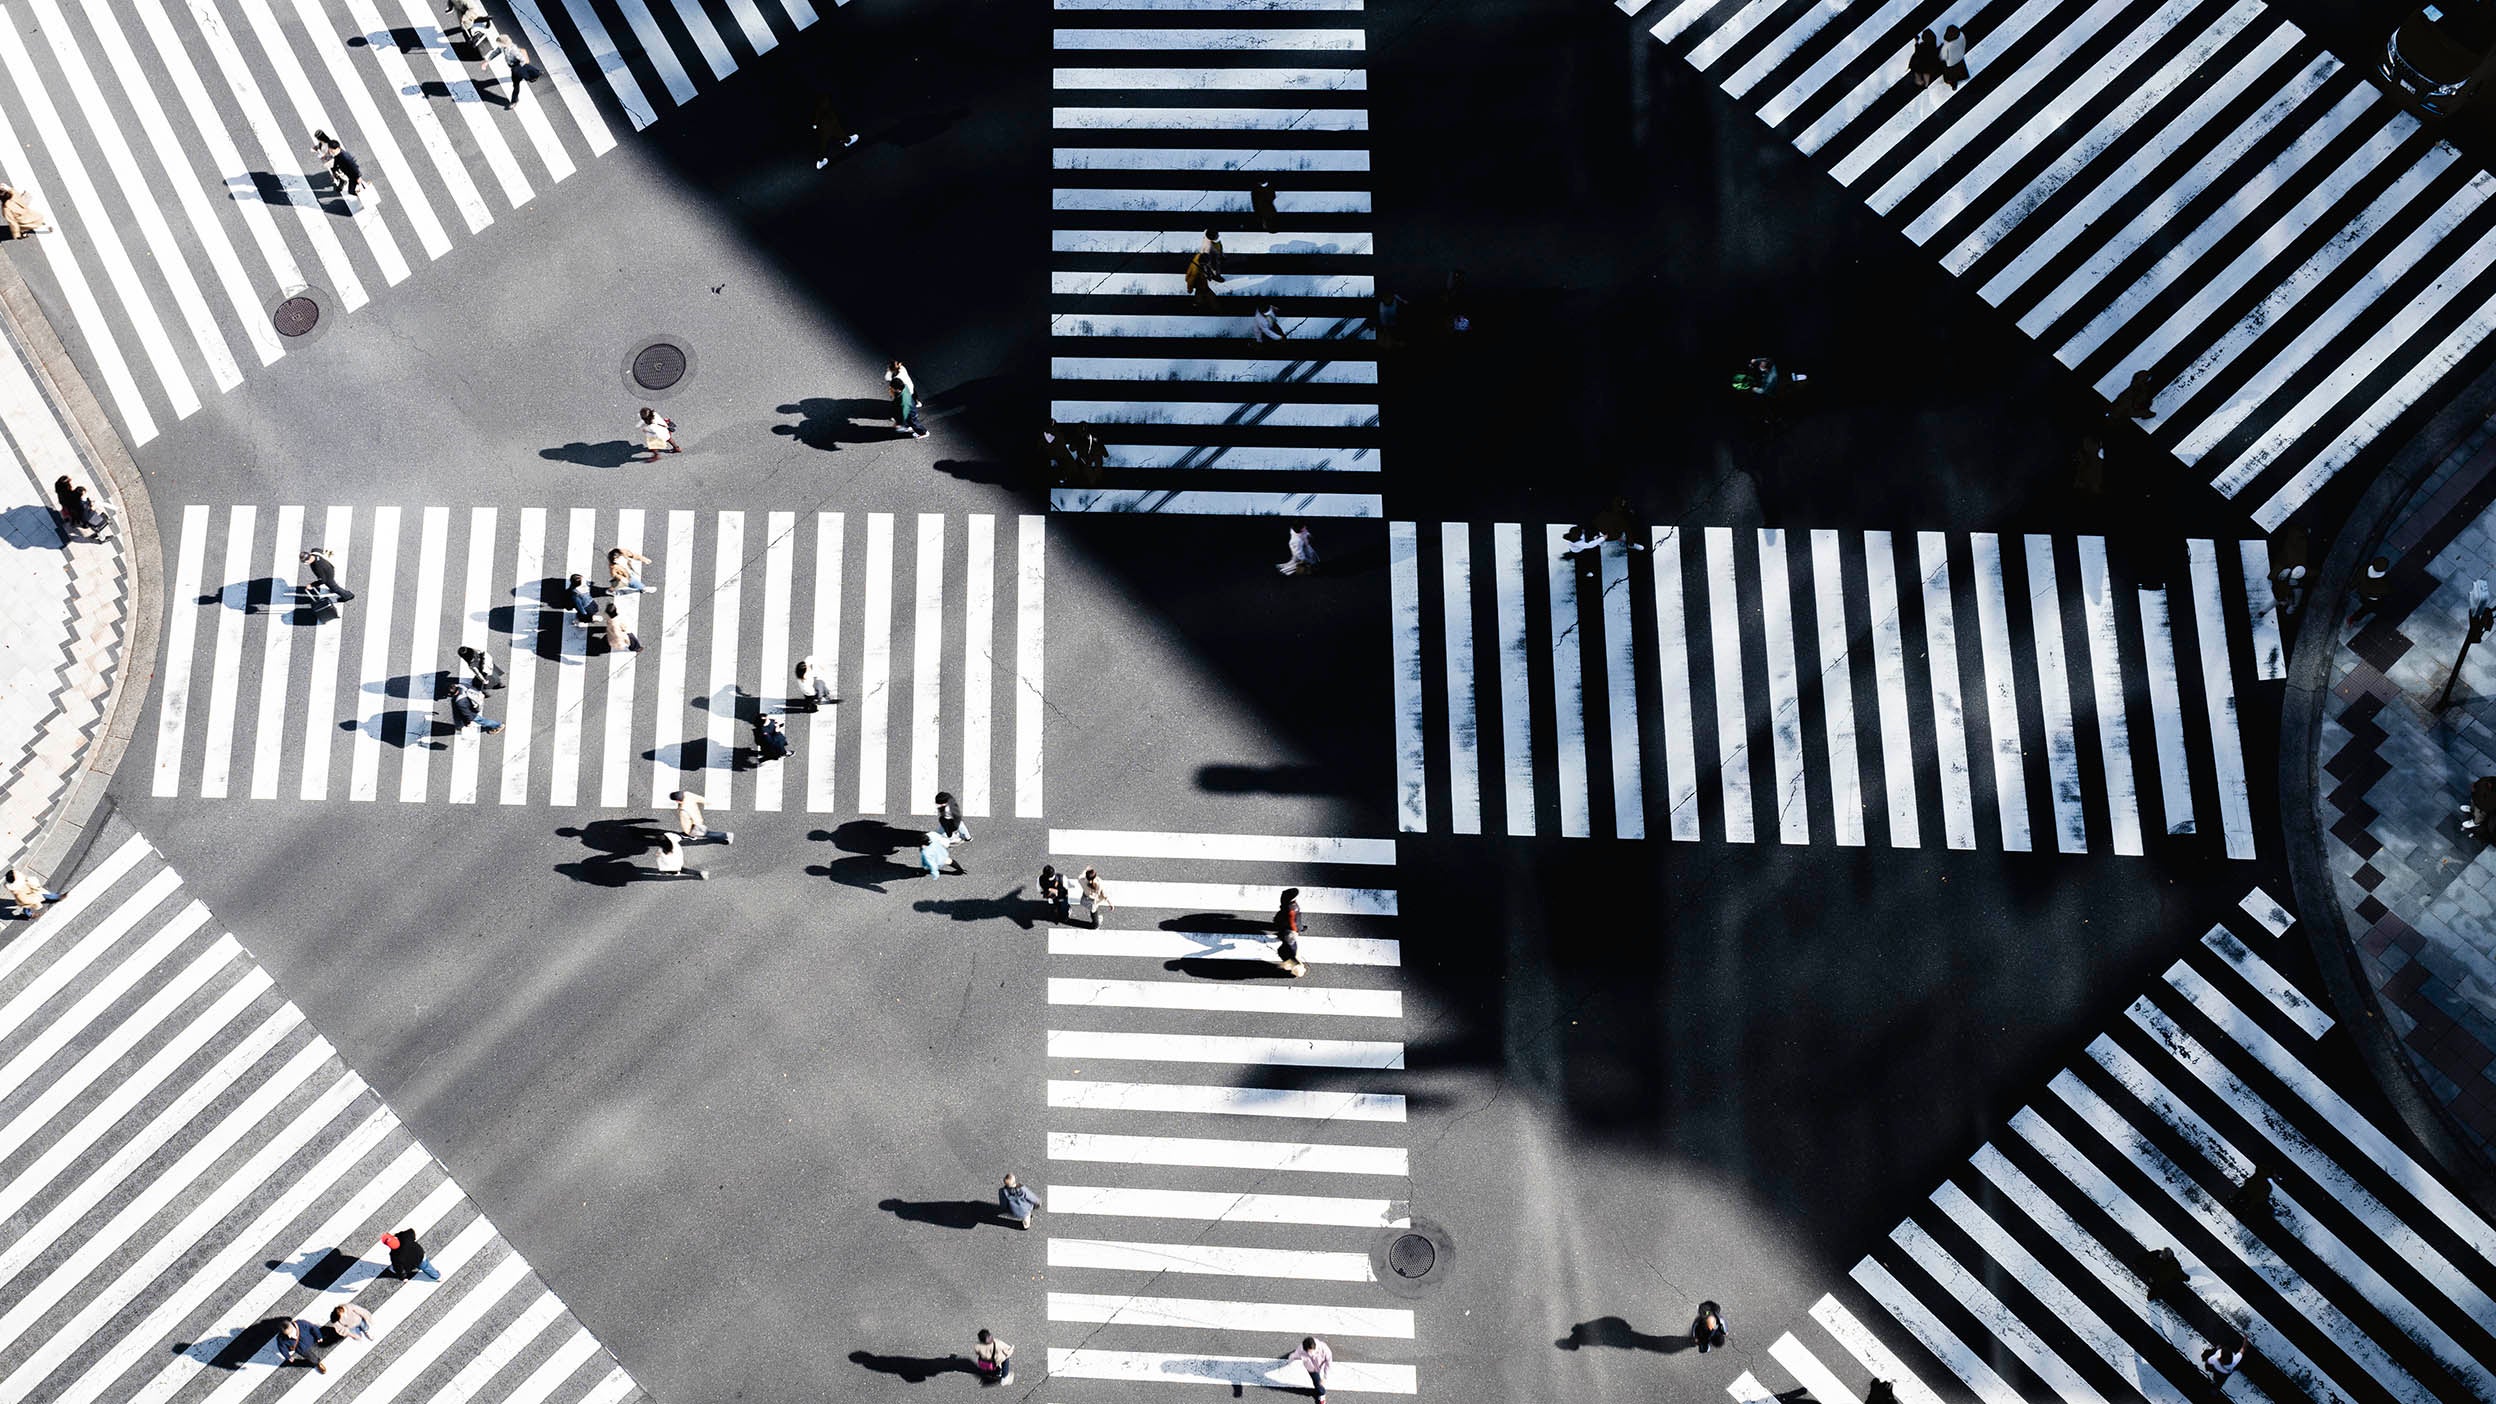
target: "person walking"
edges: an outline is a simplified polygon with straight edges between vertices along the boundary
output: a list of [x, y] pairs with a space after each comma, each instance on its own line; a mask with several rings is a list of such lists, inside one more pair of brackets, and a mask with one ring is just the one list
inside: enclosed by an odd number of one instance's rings
[[1060, 922], [1067, 920], [1069, 911], [1069, 893], [1065, 878], [1051, 865], [1044, 865], [1039, 874], [1037, 883], [1039, 899], [1051, 907], [1053, 919]]
[[312, 1365], [316, 1372], [326, 1375], [327, 1368], [324, 1360], [329, 1344], [321, 1339], [321, 1329], [307, 1321], [289, 1318], [280, 1329], [281, 1364], [305, 1363]]
[[1037, 1195], [1021, 1183], [1014, 1173], [1009, 1172], [1004, 1176], [998, 1199], [1001, 1211], [1007, 1220], [1016, 1222], [1020, 1229], [1028, 1231], [1035, 1213], [1041, 1202]]
[[920, 420], [920, 404], [913, 379], [903, 363], [896, 359], [889, 362], [886, 376], [889, 396], [893, 407], [893, 422], [896, 432], [924, 439], [928, 433]]
[[[680, 789], [670, 792], [669, 799], [675, 803], [679, 832], [688, 839], [702, 840], [714, 832], [707, 826], [704, 816], [708, 801], [701, 793]], [[733, 832], [722, 830], [717, 833], [722, 844], [734, 844]]]
[[640, 567], [653, 563], [651, 558], [623, 545], [616, 545], [606, 554], [611, 578], [610, 593], [614, 595], [636, 592], [646, 592], [655, 589], [644, 581]]
[[649, 455], [647, 462], [656, 463], [661, 452], [678, 453], [682, 450], [675, 440], [676, 425], [673, 420], [660, 414], [652, 407], [644, 406], [639, 411], [636, 428]]
[[834, 147], [836, 133], [842, 134], [838, 146], [843, 149], [853, 146], [860, 140], [859, 133], [850, 129], [829, 94], [819, 94], [815, 100], [812, 119], [812, 129], [816, 136], [815, 169], [819, 171], [827, 166]]
[[1254, 340], [1263, 343], [1277, 342], [1288, 339], [1288, 334], [1282, 326], [1276, 306], [1270, 302], [1259, 307], [1251, 319], [1251, 329]]
[[1275, 189], [1271, 180], [1260, 180], [1251, 187], [1250, 196], [1252, 210], [1259, 222], [1262, 232], [1271, 234], [1276, 232], [1277, 214], [1277, 201]]
[[0, 184], [0, 217], [5, 219], [9, 238], [16, 239], [53, 231], [54, 227], [32, 202], [23, 188]]
[[67, 474], [56, 477], [54, 488], [65, 530], [85, 533], [92, 539], [101, 540], [110, 524], [109, 514], [97, 505], [85, 487], [74, 482]]
[[2363, 617], [2378, 611], [2390, 595], [2389, 577], [2390, 563], [2387, 556], [2377, 555], [2368, 565], [2355, 584], [2360, 601], [2357, 609], [2350, 614], [2347, 622], [2353, 624]]
[[2270, 1213], [2273, 1178], [2258, 1162], [2249, 1175], [2231, 1194], [2228, 1201], [2229, 1205], [2241, 1218]]
[[923, 842], [918, 854], [921, 867], [931, 878], [946, 875], [968, 875], [952, 853], [953, 841], [940, 830], [924, 831]]
[[828, 679], [816, 655], [802, 657], [795, 667], [794, 676], [801, 690], [801, 700], [805, 701], [810, 712], [819, 711], [822, 706], [837, 702]]
[[1101, 928], [1104, 914], [1114, 908], [1095, 867], [1087, 866], [1080, 875], [1079, 883], [1082, 895], [1082, 901], [1089, 924], [1095, 929]]
[[977, 1342], [974, 1353], [974, 1365], [983, 1386], [1010, 1384], [1013, 1379], [1012, 1346], [994, 1337], [991, 1331], [983, 1328], [977, 1332]]
[[785, 726], [778, 717], [765, 714], [757, 718], [756, 725], [756, 747], [759, 763], [781, 761], [789, 755], [790, 747]]
[[452, 683], [450, 700], [455, 731], [465, 730], [471, 725], [488, 734], [501, 730], [504, 723], [483, 716], [484, 694], [480, 691], [456, 680]]
[[314, 580], [303, 588], [307, 594], [327, 594], [330, 604], [352, 600], [356, 597], [339, 583], [334, 550], [326, 547], [313, 547], [300, 553], [299, 561], [307, 567]]
[[1954, 90], [1970, 78], [1970, 70], [1966, 60], [1967, 44], [1965, 36], [1960, 27], [1954, 24], [1944, 27], [1941, 38], [1940, 55], [1943, 67], [1942, 77]]
[[372, 1328], [373, 1319], [369, 1311], [350, 1302], [333, 1308], [327, 1325], [340, 1339], [353, 1338], [371, 1341], [375, 1338]]
[[600, 618], [607, 653], [626, 652], [636, 653], [642, 650], [642, 645], [636, 634], [626, 628], [621, 619], [617, 603], [611, 598], [601, 607]]
[[2243, 1363], [2247, 1345], [2243, 1334], [2231, 1331], [2224, 1339], [2204, 1349], [2200, 1357], [2202, 1366], [2214, 1384], [2223, 1390], [2226, 1381]]
[[323, 160], [334, 187], [347, 199], [358, 200], [363, 198], [366, 183], [358, 159], [324, 131], [315, 129], [311, 151]]
[[388, 1272], [402, 1280], [412, 1280], [420, 1272], [430, 1279], [438, 1281], [442, 1275], [430, 1262], [415, 1230], [411, 1228], [402, 1228], [392, 1233], [385, 1233], [380, 1240], [382, 1246], [388, 1250]]
[[50, 890], [41, 883], [11, 867], [6, 870], [5, 890], [11, 905], [8, 915], [20, 919], [31, 920], [40, 915], [49, 904], [61, 900], [63, 894]]
[[1319, 565], [1319, 557], [1314, 547], [1309, 527], [1305, 522], [1294, 521], [1288, 530], [1288, 559], [1276, 566], [1277, 571], [1285, 576], [1313, 573]]
[[449, 0], [445, 11], [454, 17], [463, 30], [473, 31], [482, 26], [491, 26], [493, 22], [480, 0]]
[[689, 866], [686, 860], [683, 843], [676, 834], [663, 832], [659, 837], [659, 844], [654, 863], [655, 875], [661, 878], [689, 877], [707, 881], [708, 875], [706, 870]]
[[2473, 780], [2469, 794], [2469, 802], [2460, 808], [2462, 832], [2467, 836], [2475, 838], [2484, 837], [2490, 826], [2491, 819], [2496, 819], [2496, 775], [2482, 775]]
[[1718, 1304], [1712, 1301], [1702, 1301], [1690, 1332], [1693, 1340], [1701, 1354], [1725, 1345], [1727, 1335], [1723, 1314]]
[[2152, 369], [2144, 367], [2133, 374], [2122, 391], [2110, 401], [2107, 413], [2109, 419], [2149, 420], [2156, 417], [2154, 402], [2161, 385]]
[[2146, 1301], [2155, 1302], [2184, 1286], [2189, 1281], [2189, 1274], [2172, 1247], [2161, 1247], [2150, 1251], [2143, 1273]]
[[1191, 257], [1185, 273], [1185, 286], [1200, 309], [1212, 307], [1217, 299], [1211, 285], [1213, 280], [1207, 255], [1201, 252]]
[[516, 106], [522, 84], [536, 77], [539, 71], [529, 60], [528, 54], [498, 28], [488, 26], [478, 39], [489, 74], [498, 64], [504, 69], [505, 106]]
[[953, 793], [940, 791], [934, 798], [935, 812], [940, 826], [950, 843], [965, 844], [971, 842], [971, 836], [962, 818], [958, 803]]
[[1225, 252], [1219, 230], [1209, 229], [1205, 231], [1197, 256], [1203, 261], [1207, 277], [1214, 282], [1227, 281], [1223, 271]]
[[1273, 922], [1276, 934], [1278, 963], [1285, 972], [1295, 978], [1304, 977], [1308, 969], [1300, 954], [1299, 938], [1303, 933], [1302, 917], [1298, 900], [1299, 888], [1283, 889]]
[[1298, 1363], [1306, 1369], [1311, 1382], [1311, 1392], [1315, 1404], [1326, 1404], [1326, 1376], [1333, 1362], [1331, 1348], [1319, 1338], [1307, 1336], [1293, 1349], [1282, 1357], [1285, 1361]]
[[483, 650], [469, 645], [460, 645], [455, 653], [467, 668], [479, 689], [488, 691], [507, 687], [507, 677], [504, 669], [493, 661]]
[[1927, 29], [1920, 32], [1914, 42], [1910, 58], [1909, 75], [1917, 90], [1926, 90], [1943, 75], [1944, 66], [1939, 45], [1933, 30]]
[[583, 574], [575, 573], [569, 577], [568, 585], [575, 621], [585, 628], [595, 626], [599, 613], [592, 588]]

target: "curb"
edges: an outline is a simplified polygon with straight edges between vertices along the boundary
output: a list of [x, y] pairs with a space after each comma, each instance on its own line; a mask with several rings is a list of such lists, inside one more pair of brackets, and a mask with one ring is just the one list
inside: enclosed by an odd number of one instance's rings
[[2408, 1131], [2481, 1214], [2496, 1215], [2496, 1169], [2476, 1155], [2445, 1107], [2429, 1092], [2405, 1049], [2397, 1044], [2359, 959], [2326, 857], [2316, 740], [2329, 696], [2331, 663], [2342, 644], [2338, 625], [2361, 562], [2370, 559], [2421, 481], [2496, 406], [2496, 367], [2490, 367], [2450, 400], [2381, 470], [2349, 512], [2315, 576], [2292, 650], [2281, 719], [2279, 787], [2284, 848], [2294, 905], [2331, 1003], [2375, 1080]]
[[152, 685], [164, 603], [161, 547], [150, 494], [127, 447], [12, 260], [0, 259], [0, 329], [22, 345], [39, 384], [58, 409], [81, 458], [108, 487], [108, 500], [116, 504], [131, 570], [127, 627], [102, 722], [65, 794], [26, 845], [29, 865], [58, 882], [81, 862], [96, 830], [109, 785], [128, 747]]

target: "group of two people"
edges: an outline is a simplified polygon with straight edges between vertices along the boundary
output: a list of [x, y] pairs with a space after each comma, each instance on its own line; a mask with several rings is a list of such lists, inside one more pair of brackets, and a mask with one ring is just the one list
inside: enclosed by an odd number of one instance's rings
[[1953, 90], [1969, 79], [1970, 71], [1966, 61], [1966, 38], [1958, 25], [1948, 25], [1938, 39], [1930, 29], [1922, 31], [1916, 39], [1910, 61], [1910, 78], [1919, 90], [1928, 88], [1936, 81], [1946, 82]]

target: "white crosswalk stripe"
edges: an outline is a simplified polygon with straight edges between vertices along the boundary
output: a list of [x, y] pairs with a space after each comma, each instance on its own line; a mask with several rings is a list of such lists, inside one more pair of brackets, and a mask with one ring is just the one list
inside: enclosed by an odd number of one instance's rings
[[[1653, 828], [1681, 841], [1824, 843], [2028, 851], [2046, 844], [2035, 827], [2051, 820], [2053, 852], [2142, 854], [2138, 807], [2144, 785], [2166, 811], [2165, 833], [2237, 859], [2254, 857], [2254, 786], [2260, 781], [2237, 722], [2241, 703], [2279, 675], [2268, 573], [2221, 568], [2221, 545], [2203, 538], [2120, 554], [2191, 594], [2190, 609], [2170, 611], [2167, 587], [2140, 590], [2119, 580], [2103, 537], [1814, 531], [1804, 552], [1783, 531], [1704, 528], [1694, 551], [1686, 528], [1656, 527], [1638, 552], [1615, 542], [1571, 557], [1561, 528], [1456, 522], [1431, 532], [1391, 522], [1392, 540], [1410, 543], [1416, 581], [1442, 575], [1452, 593], [1438, 611], [1400, 610], [1391, 618], [1399, 675], [1445, 693], [1445, 709], [1408, 705], [1397, 743], [1404, 830], [1536, 834], [1556, 815], [1562, 835], [1642, 838]], [[1432, 657], [1474, 659], [1473, 613], [1494, 618], [1496, 686]], [[2159, 740], [2149, 774], [2138, 774], [2130, 735], [2146, 726]], [[1551, 717], [1559, 740], [1536, 768], [1535, 714]], [[1423, 733], [1441, 715], [1457, 732], [1443, 741]], [[1497, 569], [1486, 582], [1471, 561], [1487, 549]], [[1470, 743], [1476, 731], [1501, 738], [1495, 753]], [[1858, 722], [1858, 685], [1874, 710]], [[1539, 537], [1542, 568], [1522, 551]]]
[[[134, 445], [242, 383], [246, 364], [271, 365], [288, 348], [270, 313], [281, 300], [307, 291], [344, 314], [452, 252], [457, 231], [472, 235], [578, 171], [578, 159], [614, 149], [609, 114], [645, 129], [657, 118], [629, 63], [646, 60], [679, 106], [819, 17], [806, 0], [725, 0], [733, 25], [723, 34], [702, 0], [506, 0], [488, 8], [543, 72], [517, 89], [497, 70], [486, 74], [431, 0], [74, 0], [27, 0], [0, 25], [0, 179], [31, 192], [62, 232], [39, 239], [43, 259], [23, 265], [39, 288], [56, 291], [106, 403]], [[369, 190], [350, 200], [305, 151], [315, 128], [331, 132], [362, 161]]]
[[[162, 663], [153, 793], [163, 795], [635, 808], [692, 784], [718, 807], [930, 814], [937, 789], [958, 789], [969, 814], [1041, 815], [1041, 594], [1046, 574], [1045, 516], [1016, 518], [1002, 550], [995, 516], [925, 514], [898, 545], [891, 513], [651, 513], [642, 509], [238, 506], [184, 506]], [[479, 647], [509, 678], [482, 700], [498, 731], [453, 730], [447, 682], [468, 677], [454, 650]], [[353, 600], [315, 611], [297, 585], [299, 548], [328, 545]], [[581, 573], [643, 650], [608, 650], [603, 631], [574, 623], [567, 578]], [[646, 574], [656, 593], [609, 593], [605, 549], [618, 544], [657, 558]], [[811, 710], [792, 668], [812, 656], [830, 680], [862, 678], [861, 694]], [[761, 764], [751, 734], [762, 715], [784, 716], [793, 754], [784, 762]], [[895, 706], [908, 723], [900, 757], [890, 754], [885, 732]], [[1335, 849], [1327, 861], [1376, 862], [1376, 848]], [[331, 753], [347, 732], [343, 795]], [[897, 622], [891, 605], [904, 589], [915, 609]]]
[[[2262, 0], [1896, 0], [1840, 6], [1744, 0], [1679, 0], [1640, 24], [1866, 200], [2111, 399], [2138, 383], [2154, 402], [2144, 427], [2180, 466], [2244, 506], [2261, 530], [2276, 530], [2378, 440], [2393, 439], [2488, 358], [2496, 331], [2496, 218], [2483, 205], [2492, 187], [2360, 70], [2346, 66]], [[1968, 78], [1916, 88], [1905, 70], [1916, 34], [1953, 25], [1966, 31]]]
[[[100, 828], [90, 857], [67, 877], [68, 896], [10, 941], [0, 962], [0, 1087], [38, 1089], [0, 1112], [0, 1149], [14, 1165], [0, 1200], [11, 1233], [0, 1245], [0, 1401], [42, 1400], [49, 1404], [160, 1404], [175, 1397], [239, 1398], [283, 1378], [296, 1395], [341, 1388], [357, 1399], [390, 1399], [440, 1367], [481, 1385], [499, 1370], [553, 1366], [548, 1337], [586, 1341], [537, 1397], [560, 1401], [645, 1398], [371, 1090], [339, 1058], [146, 840], [116, 818]], [[311, 1330], [347, 1301], [374, 1312], [377, 1339], [337, 1344], [326, 1375], [278, 1370], [277, 1322], [300, 1318]], [[421, 1234], [444, 1281], [384, 1279], [379, 1234], [406, 1227]], [[452, 1300], [449, 1311], [415, 1320], [414, 1307], [438, 1291]], [[38, 1084], [25, 1081], [39, 1065], [67, 1069]]]
[[[1416, 1393], [1418, 1313], [1379, 1284], [1396, 1280], [1379, 1231], [1411, 1226], [1400, 959], [1393, 888], [1324, 886], [1329, 879], [1391, 880], [1397, 845], [1389, 839], [1052, 829], [1053, 862], [1069, 874], [1096, 865], [1113, 907], [1091, 928], [1080, 913], [1049, 931], [1046, 1183], [1034, 1229], [1049, 1235], [1048, 1372], [1055, 1378], [1306, 1387], [1298, 1370], [1277, 1374], [1273, 1338], [1328, 1337], [1337, 1353], [1330, 1391]], [[1296, 886], [1308, 934], [1297, 942], [1305, 977], [1243, 964], [1276, 962], [1278, 939], [1269, 919], [1285, 886]], [[1159, 877], [1163, 872], [1220, 875], [1210, 864], [1277, 881], [1227, 883]], [[1223, 931], [1183, 931], [1177, 913]]]
[[2166, 1404], [2207, 1397], [2193, 1378], [2213, 1337], [2240, 1331], [2249, 1344], [2247, 1363], [2224, 1392], [2243, 1401], [2376, 1397], [2402, 1401], [2496, 1399], [2496, 1232], [2331, 1086], [2323, 1058], [2329, 1017], [2248, 942], [2268, 940], [2277, 906], [2257, 889], [2126, 1010], [2126, 1020], [2047, 1081], [2051, 1095], [2022, 1108], [1909, 1218], [1775, 1343], [1732, 1397], [1762, 1399], [1799, 1384], [1821, 1399], [1868, 1397], [1872, 1380], [1887, 1381], [1904, 1401], [2140, 1398]]
[[[1382, 330], [1370, 260], [1365, 37], [1359, 0], [1057, 0], [1055, 89], [1073, 104], [1054, 109], [1051, 336], [1077, 339], [1052, 358], [1053, 417], [1076, 443], [1096, 434], [1107, 450], [1099, 464], [1063, 463], [1052, 511], [1377, 518], [1382, 500], [1372, 491], [1309, 492], [1271, 485], [1273, 474], [1378, 472], [1377, 339]], [[1188, 271], [1210, 231], [1222, 236], [1220, 277], [1191, 284]], [[1214, 399], [1205, 385], [1255, 382], [1254, 399]], [[1328, 341], [1325, 360], [1274, 350]], [[1260, 213], [1251, 195], [1258, 181], [1271, 181], [1273, 204]], [[1398, 575], [1399, 600], [1418, 608], [1417, 583]], [[1168, 345], [1159, 356], [1136, 341], [1221, 343], [1216, 347]], [[1188, 105], [1185, 94], [1219, 98], [1225, 106]], [[1276, 324], [1266, 330], [1255, 319], [1271, 306]]]

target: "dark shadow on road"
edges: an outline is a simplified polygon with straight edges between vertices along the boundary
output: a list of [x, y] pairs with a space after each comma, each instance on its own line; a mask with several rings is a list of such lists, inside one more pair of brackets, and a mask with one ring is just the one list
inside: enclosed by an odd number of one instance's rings
[[1181, 958], [1164, 962], [1164, 970], [1194, 978], [1221, 981], [1242, 981], [1275, 978], [1290, 979], [1278, 964], [1264, 961], [1229, 959]]
[[849, 1358], [852, 1362], [872, 1371], [895, 1376], [907, 1383], [923, 1383], [937, 1375], [956, 1373], [974, 1373], [964, 1358], [955, 1356], [933, 1357], [909, 1357], [880, 1355], [863, 1350], [852, 1351]]
[[656, 851], [661, 830], [659, 819], [650, 816], [598, 820], [582, 826], [555, 829], [557, 837], [578, 839], [593, 855], [579, 861], [555, 865], [555, 871], [590, 886], [623, 887], [641, 878], [645, 871], [636, 859]]
[[913, 903], [913, 911], [944, 915], [957, 923], [1001, 919], [1010, 920], [1022, 930], [1032, 930], [1039, 918], [1053, 914], [1050, 904], [1022, 897], [1023, 887], [1019, 886], [996, 898], [935, 899]]
[[909, 1201], [896, 1198], [889, 1198], [879, 1202], [878, 1207], [903, 1221], [959, 1230], [973, 1229], [984, 1223], [1001, 1222], [998, 1206], [990, 1201]]
[[1667, 1336], [1640, 1332], [1619, 1316], [1606, 1316], [1574, 1325], [1568, 1335], [1553, 1342], [1557, 1348], [1572, 1351], [1590, 1347], [1612, 1348], [1668, 1354], [1691, 1349], [1695, 1342], [1687, 1335]]
[[0, 543], [23, 549], [64, 550], [69, 540], [62, 530], [59, 515], [49, 507], [32, 504], [20, 504], [0, 513]]
[[820, 450], [836, 451], [841, 444], [879, 441], [899, 437], [891, 425], [892, 406], [888, 399], [810, 397], [799, 401], [776, 406], [775, 413], [800, 416], [798, 423], [774, 425], [772, 432]]
[[842, 851], [855, 854], [886, 856], [905, 851], [914, 851], [924, 844], [926, 830], [893, 825], [882, 821], [861, 819], [847, 822], [830, 831], [817, 830], [809, 836], [817, 841], [829, 841]]
[[[238, 202], [249, 199], [257, 199], [269, 205], [283, 207], [302, 203], [295, 199], [291, 188], [279, 177], [268, 172], [250, 171], [240, 176], [227, 178], [230, 198]], [[316, 206], [320, 203], [316, 196], [310, 203]]]
[[616, 469], [629, 465], [646, 451], [640, 447], [623, 439], [592, 443], [577, 441], [539, 451], [542, 459], [593, 468]]
[[1200, 913], [1167, 919], [1159, 924], [1159, 929], [1176, 932], [1189, 932], [1229, 936], [1271, 936], [1274, 930], [1273, 922], [1243, 916], [1234, 912]]
[[1254, 766], [1213, 764], [1201, 767], [1198, 772], [1198, 787], [1212, 793], [1245, 793], [1330, 795], [1343, 793], [1343, 782], [1322, 767], [1311, 765]]

